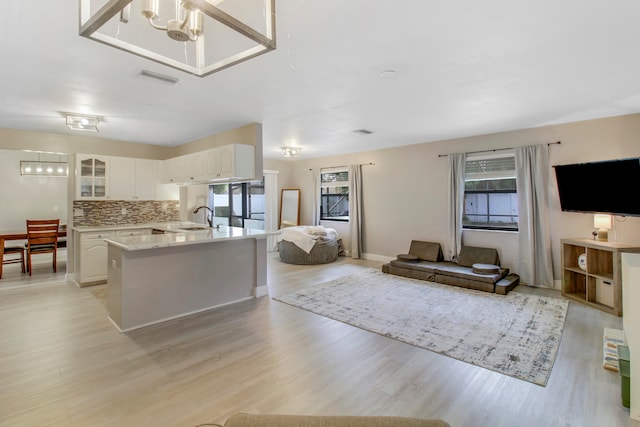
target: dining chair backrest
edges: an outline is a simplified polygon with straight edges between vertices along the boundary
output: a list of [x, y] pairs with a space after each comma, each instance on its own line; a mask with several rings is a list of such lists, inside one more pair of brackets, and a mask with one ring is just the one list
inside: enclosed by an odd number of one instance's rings
[[15, 246], [5, 247], [5, 240], [0, 238], [0, 279], [2, 278], [3, 270], [3, 266], [6, 264], [20, 263], [22, 266], [22, 272], [25, 273], [25, 265], [24, 248]]
[[46, 220], [32, 220], [26, 219], [27, 231], [27, 247], [53, 245], [57, 244], [59, 225], [60, 219]]
[[55, 273], [57, 270], [57, 243], [60, 219], [48, 220], [32, 220], [26, 219], [27, 229], [27, 242], [26, 246], [27, 254], [27, 270], [31, 276], [33, 271], [32, 259], [32, 255], [37, 254], [52, 253], [53, 269]]

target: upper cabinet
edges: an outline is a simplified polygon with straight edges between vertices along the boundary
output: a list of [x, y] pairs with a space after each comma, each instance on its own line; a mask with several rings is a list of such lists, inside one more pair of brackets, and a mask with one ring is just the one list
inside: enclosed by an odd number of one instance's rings
[[158, 167], [159, 162], [155, 160], [120, 157], [110, 157], [110, 185], [109, 198], [116, 200], [154, 200], [156, 197], [156, 188], [159, 182]]
[[249, 145], [235, 144], [216, 148], [215, 162], [216, 168], [216, 173], [214, 179], [230, 179], [255, 178], [255, 162], [254, 147]]
[[108, 198], [109, 172], [109, 166], [110, 158], [107, 156], [97, 156], [93, 155], [77, 154], [76, 159], [77, 170], [76, 181], [76, 191], [78, 199], [100, 200]]
[[161, 182], [165, 184], [191, 182], [195, 181], [195, 176], [190, 167], [191, 162], [195, 156], [191, 155], [186, 155], [168, 159], [161, 162]]
[[177, 189], [173, 186], [161, 185], [159, 173], [161, 161], [157, 160], [110, 156], [101, 156], [82, 154], [76, 154], [76, 200], [155, 200], [159, 197], [168, 200], [173, 200], [179, 197]]
[[203, 183], [217, 181], [234, 181], [254, 178], [255, 172], [255, 149], [253, 145], [237, 144], [232, 144], [169, 159], [163, 161], [161, 178], [163, 183]]

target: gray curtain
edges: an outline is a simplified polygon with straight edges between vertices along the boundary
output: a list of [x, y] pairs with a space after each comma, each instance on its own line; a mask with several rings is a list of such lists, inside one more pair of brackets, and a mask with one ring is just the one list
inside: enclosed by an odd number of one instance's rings
[[313, 192], [312, 221], [312, 225], [316, 226], [320, 224], [320, 216], [321, 182], [321, 169], [312, 169], [313, 177]]
[[449, 204], [449, 222], [448, 226], [449, 236], [449, 255], [452, 261], [456, 261], [461, 247], [462, 235], [462, 221], [464, 209], [464, 200], [465, 182], [464, 177], [466, 153], [449, 154], [449, 196], [448, 200]]
[[362, 240], [362, 165], [351, 165], [349, 168], [349, 213], [351, 244], [351, 257], [357, 259], [361, 258], [363, 249]]
[[553, 287], [553, 281], [548, 196], [549, 166], [548, 159], [548, 148], [546, 144], [515, 148], [515, 157], [518, 199], [520, 260], [517, 272], [520, 276], [523, 282], [531, 286]]

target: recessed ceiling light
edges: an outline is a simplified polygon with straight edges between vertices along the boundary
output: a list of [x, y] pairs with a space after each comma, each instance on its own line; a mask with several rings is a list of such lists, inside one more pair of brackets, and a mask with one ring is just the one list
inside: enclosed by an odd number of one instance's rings
[[382, 78], [389, 78], [395, 76], [397, 72], [395, 70], [389, 69], [390, 70], [385, 70], [379, 73], [379, 77]]
[[357, 129], [352, 132], [362, 135], [369, 135], [373, 133], [372, 131], [365, 129]]

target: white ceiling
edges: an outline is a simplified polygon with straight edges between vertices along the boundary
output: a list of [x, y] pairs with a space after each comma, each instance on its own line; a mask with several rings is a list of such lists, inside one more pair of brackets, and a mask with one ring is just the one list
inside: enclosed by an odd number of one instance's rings
[[[174, 146], [252, 122], [263, 123], [265, 158], [278, 158], [281, 145], [302, 146], [304, 159], [580, 120], [640, 112], [640, 2], [636, 0], [487, 0], [483, 1], [439, 0], [276, 0], [277, 50], [201, 79], [78, 36], [78, 1], [60, 1], [3, 1], [0, 32], [0, 127], [70, 134], [64, 123], [63, 112], [80, 112], [102, 116], [98, 137], [140, 143]], [[141, 68], [180, 78], [180, 83], [173, 87], [135, 77]], [[366, 137], [352, 132], [360, 128], [374, 132]], [[397, 71], [390, 76], [380, 74], [388, 69]]]

